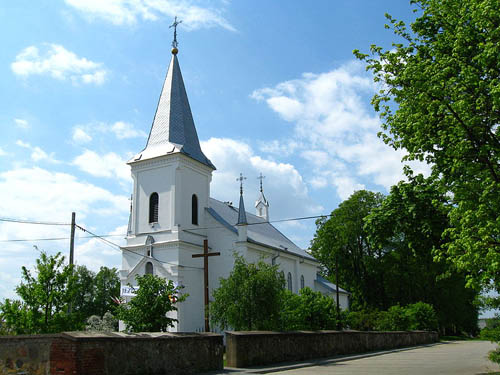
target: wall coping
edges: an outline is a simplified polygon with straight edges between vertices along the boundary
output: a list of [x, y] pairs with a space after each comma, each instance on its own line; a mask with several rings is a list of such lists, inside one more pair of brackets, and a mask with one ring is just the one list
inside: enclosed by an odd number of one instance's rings
[[98, 332], [76, 331], [69, 332], [64, 332], [56, 334], [19, 335], [12, 335], [0, 336], [0, 340], [17, 340], [62, 339], [67, 339], [73, 341], [98, 340], [164, 340], [175, 339], [173, 340], [213, 337], [222, 337], [222, 335], [210, 332], [206, 333], [176, 332], [144, 332], [134, 333], [112, 332]]
[[436, 331], [415, 330], [409, 331], [370, 331], [348, 330], [336, 331], [338, 330], [320, 330], [316, 331], [285, 331], [281, 332], [275, 331], [226, 331], [226, 334], [240, 336], [247, 336], [270, 335], [298, 335], [321, 334], [347, 334], [351, 333], [353, 334], [357, 333], [370, 334], [390, 334], [413, 333], [418, 333], [429, 332], [436, 333]]

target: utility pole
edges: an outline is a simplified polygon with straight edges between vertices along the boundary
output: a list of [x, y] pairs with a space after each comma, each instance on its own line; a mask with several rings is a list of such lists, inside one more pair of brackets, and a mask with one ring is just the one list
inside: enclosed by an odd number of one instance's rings
[[342, 325], [341, 324], [340, 310], [339, 293], [339, 280], [338, 261], [338, 255], [337, 253], [335, 258], [336, 266], [335, 264], [336, 272], [336, 299], [337, 319], [337, 330], [341, 330]]
[[70, 243], [70, 247], [69, 264], [72, 265], [74, 264], [74, 246], [75, 226], [75, 212], [72, 212], [71, 230]]
[[[75, 212], [72, 212], [71, 228], [70, 243], [70, 247], [69, 264], [71, 267], [74, 263], [74, 246], [75, 226], [75, 216], [76, 216]], [[72, 302], [70, 302], [68, 308], [68, 313], [71, 314], [72, 310]]]

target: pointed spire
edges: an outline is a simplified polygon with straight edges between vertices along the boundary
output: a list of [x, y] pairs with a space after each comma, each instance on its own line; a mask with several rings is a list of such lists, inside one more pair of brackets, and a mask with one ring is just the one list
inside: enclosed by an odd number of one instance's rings
[[267, 200], [264, 195], [263, 190], [262, 181], [265, 177], [261, 172], [259, 177], [256, 178], [260, 180], [260, 195], [256, 202], [255, 201], [256, 215], [264, 219], [269, 222], [269, 204]]
[[246, 176], [245, 178], [241, 172], [239, 178], [237, 178], [237, 181], [240, 181], [240, 198], [238, 216], [238, 220], [237, 225], [246, 225], [247, 223], [246, 213], [245, 210], [243, 196], [243, 182], [246, 178]]
[[[130, 162], [149, 159], [174, 153], [182, 153], [213, 169], [216, 169], [209, 159], [205, 156], [201, 149], [190, 107], [181, 72], [177, 57], [178, 49], [173, 47], [172, 52], [172, 57], [164, 83], [157, 107], [153, 122], [145, 149], [133, 158]], [[176, 21], [174, 25], [181, 23]]]

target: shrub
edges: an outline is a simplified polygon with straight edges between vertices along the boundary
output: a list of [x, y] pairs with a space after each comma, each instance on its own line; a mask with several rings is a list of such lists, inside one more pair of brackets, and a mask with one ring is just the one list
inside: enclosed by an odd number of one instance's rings
[[360, 311], [351, 311], [347, 313], [346, 319], [347, 325], [350, 329], [364, 331], [371, 331], [375, 330], [376, 324], [378, 318], [379, 312], [376, 310], [362, 310]]
[[376, 330], [385, 331], [399, 331], [408, 330], [409, 326], [409, 320], [406, 309], [398, 305], [394, 305], [386, 311], [379, 312], [375, 325]]
[[337, 318], [335, 301], [331, 298], [322, 294], [321, 292], [316, 292], [307, 287], [300, 290], [300, 294], [297, 295], [287, 290], [284, 291], [283, 302], [281, 314], [281, 329], [285, 331], [296, 330], [333, 330], [337, 328]]
[[405, 309], [409, 324], [407, 329], [412, 330], [423, 330], [434, 331], [438, 330], [438, 321], [436, 313], [432, 305], [422, 302], [418, 302], [414, 304], [407, 305]]

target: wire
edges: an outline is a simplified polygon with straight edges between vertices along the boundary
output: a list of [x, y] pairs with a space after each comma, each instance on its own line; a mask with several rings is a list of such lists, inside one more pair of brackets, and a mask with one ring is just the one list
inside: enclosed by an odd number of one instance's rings
[[[0, 240], [0, 243], [7, 242], [21, 242], [50, 241], [68, 240], [71, 238], [69, 237], [60, 237], [58, 238], [47, 238], [27, 239], [18, 239], [4, 240]], [[121, 237], [126, 235], [124, 234], [118, 234], [114, 235], [98, 235], [101, 237]], [[95, 236], [80, 236], [82, 237], [77, 237], [80, 238], [84, 239], [91, 238], [95, 238]]]
[[126, 251], [128, 252], [144, 258], [151, 258], [160, 263], [165, 264], [186, 268], [198, 269], [202, 270], [205, 268], [200, 267], [196, 267], [177, 264], [163, 261], [153, 257], [149, 257], [143, 254], [138, 253], [129, 249], [123, 247], [98, 235], [93, 233], [87, 229], [84, 228], [76, 224], [75, 225], [76, 227], [81, 230], [87, 233], [88, 233], [94, 237], [99, 239], [115, 250], [122, 251]]
[[29, 220], [18, 219], [6, 218], [0, 218], [0, 221], [5, 222], [17, 223], [26, 224], [48, 225], [52, 225], [56, 226], [59, 225], [65, 225], [70, 226], [71, 224], [70, 223], [54, 222], [37, 221]]
[[[324, 214], [326, 215], [321, 215], [302, 217], [283, 219], [268, 221], [249, 223], [246, 224], [247, 226], [258, 225], [276, 223], [291, 221], [306, 220], [310, 219], [325, 218], [332, 216], [332, 214]], [[183, 229], [181, 230], [187, 231], [198, 230], [217, 229], [226, 228], [225, 226], [219, 225], [221, 226], [203, 227], [196, 227]], [[236, 224], [228, 224], [235, 227], [238, 225]]]

